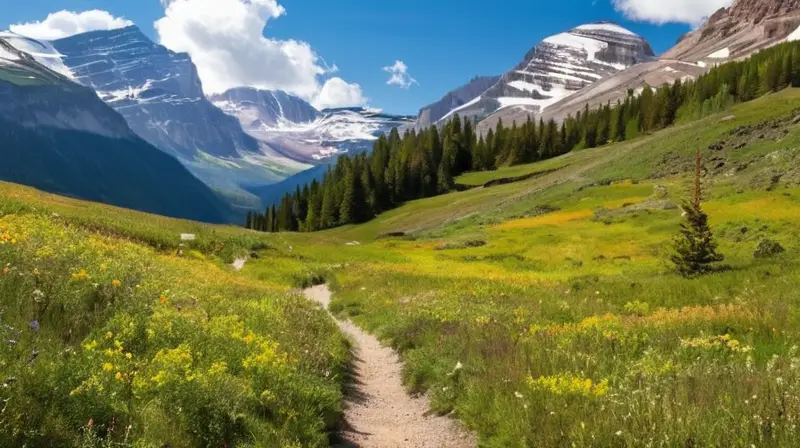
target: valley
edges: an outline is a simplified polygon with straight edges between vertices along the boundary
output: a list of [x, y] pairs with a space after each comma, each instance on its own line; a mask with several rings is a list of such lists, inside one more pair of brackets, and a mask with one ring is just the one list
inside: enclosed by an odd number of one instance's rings
[[[795, 447], [800, 439], [800, 106], [800, 3], [796, 0], [739, 0], [705, 17], [642, 20], [616, 2], [605, 6], [627, 26], [604, 20], [566, 26], [561, 33], [548, 32], [511, 68], [476, 77], [410, 116], [385, 112], [363, 94], [376, 83], [347, 83], [349, 59], [327, 62], [308, 42], [285, 38], [286, 29], [271, 24], [287, 11], [276, 1], [215, 0], [198, 9], [196, 0], [161, 2], [164, 15], [149, 28], [103, 11], [59, 12], [40, 22], [12, 24], [0, 41], [0, 446], [85, 448], [302, 447], [382, 448], [675, 447]], [[397, 59], [379, 70], [384, 88], [411, 98], [432, 76]], [[665, 45], [663, 35], [675, 19], [693, 28]], [[379, 45], [377, 34], [355, 56], [365, 61]], [[336, 40], [367, 32], [337, 29]], [[340, 47], [332, 39], [314, 48]], [[369, 16], [396, 21], [399, 14]]]
[[[366, 224], [307, 234], [268, 234], [162, 218], [65, 199], [9, 184], [2, 185], [3, 232], [18, 241], [0, 246], [11, 269], [25, 275], [0, 278], [9, 298], [30, 296], [37, 283], [25, 280], [38, 268], [41, 286], [70, 292], [70, 297], [107, 297], [114, 289], [85, 290], [71, 276], [83, 266], [96, 284], [137, 282], [144, 289], [131, 300], [102, 302], [92, 327], [72, 335], [84, 346], [109, 331], [120, 332], [118, 312], [147, 322], [169, 312], [170, 320], [191, 318], [194, 313], [211, 313], [213, 322], [241, 322], [293, 354], [303, 342], [339, 334], [321, 313], [315, 326], [286, 333], [260, 326], [230, 307], [231, 289], [256, 297], [273, 297], [260, 306], [301, 306], [291, 289], [326, 281], [334, 291], [330, 311], [352, 320], [398, 350], [405, 364], [403, 379], [410, 391], [427, 391], [433, 411], [460, 419], [487, 446], [560, 445], [565, 440], [581, 445], [628, 445], [690, 439], [701, 446], [720, 440], [732, 446], [756, 443], [765, 437], [763, 424], [753, 425], [753, 414], [769, 422], [771, 446], [791, 446], [795, 437], [791, 422], [800, 404], [794, 401], [797, 328], [793, 292], [798, 270], [795, 254], [800, 206], [795, 171], [800, 132], [792, 117], [800, 105], [800, 90], [789, 89], [695, 122], [680, 125], [638, 140], [569, 154], [529, 169], [555, 172], [523, 181], [411, 202]], [[745, 146], [725, 155], [727, 163], [746, 166], [731, 177], [707, 165], [705, 206], [730, 270], [697, 280], [682, 279], [667, 267], [668, 244], [681, 218], [676, 205], [691, 183], [691, 161], [697, 149], [710, 161], [716, 144], [747, 128], [760, 129], [764, 123], [780, 123], [778, 131], [765, 140], [754, 134]], [[112, 250], [113, 269], [71, 256], [61, 241], [36, 235], [63, 229], [107, 242], [88, 250]], [[157, 259], [181, 273], [182, 282], [168, 287], [146, 277], [129, 281], [133, 261], [118, 255], [114, 238], [124, 238], [148, 267]], [[71, 346], [71, 338], [57, 344], [64, 320], [48, 311], [38, 316], [37, 350], [50, 370], [62, 364], [49, 351]], [[347, 358], [340, 339], [315, 358], [303, 357], [294, 368], [320, 379], [342, 368]], [[158, 366], [166, 353], [152, 336], [129, 344], [142, 374]], [[137, 437], [159, 437], [158, 433], [138, 433], [148, 421], [135, 404], [146, 397], [137, 393], [130, 407], [108, 412], [133, 425]], [[762, 239], [778, 240], [788, 251], [773, 258], [754, 259], [753, 252]], [[22, 331], [35, 310], [11, 301], [17, 312], [4, 315], [4, 323]], [[205, 348], [206, 356], [191, 359], [193, 369], [203, 369], [231, 356]], [[19, 364], [5, 365], [5, 376], [27, 377], [22, 350]], [[86, 379], [78, 374], [70, 385], [50, 399], [62, 401]], [[241, 273], [225, 272], [235, 257], [251, 255]], [[294, 311], [284, 317], [286, 324], [299, 329], [297, 318], [318, 314]], [[92, 368], [91, 353], [81, 348], [74, 361]], [[191, 285], [215, 271], [212, 290]], [[328, 378], [331, 388], [345, 380], [342, 369]], [[185, 424], [178, 415], [167, 418], [175, 429]], [[197, 237], [179, 248], [181, 232]], [[664, 176], [661, 163], [669, 163], [676, 173]], [[141, 301], [154, 304], [140, 310], [127, 308]], [[171, 308], [158, 302], [164, 288]], [[14, 396], [30, 394], [22, 382]], [[300, 445], [324, 445], [318, 437]], [[56, 304], [68, 296], [46, 296]], [[237, 342], [220, 340], [219, 350]], [[187, 326], [181, 340], [197, 331]], [[282, 402], [279, 409], [292, 409], [292, 402]], [[169, 389], [149, 391], [157, 398]], [[260, 420], [245, 420], [248, 429]], [[729, 412], [716, 412], [721, 402]], [[269, 422], [283, 422], [278, 413]]]

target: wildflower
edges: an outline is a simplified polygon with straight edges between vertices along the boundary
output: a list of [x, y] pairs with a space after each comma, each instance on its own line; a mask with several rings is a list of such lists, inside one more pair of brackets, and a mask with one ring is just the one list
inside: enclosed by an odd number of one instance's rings
[[113, 364], [106, 362], [103, 366], [103, 371], [109, 371], [113, 370]]
[[454, 369], [454, 371], [457, 371], [463, 368], [462, 362], [458, 361]]
[[36, 320], [32, 320], [28, 325], [31, 330], [35, 332], [38, 332], [40, 328], [40, 325], [38, 321]]
[[121, 285], [121, 281], [115, 279], [115, 280], [112, 281], [112, 286], [115, 288], [119, 288]]
[[121, 381], [123, 377], [122, 373], [120, 372], [116, 372], [115, 377], [116, 379]]
[[73, 273], [72, 275], [72, 279], [76, 281], [79, 281], [89, 279], [90, 277], [86, 270], [84, 269], [80, 269], [77, 273]]
[[125, 354], [126, 359], [130, 360], [131, 358], [132, 360], [132, 354], [129, 352]]
[[167, 302], [167, 298], [163, 295], [161, 295], [159, 299], [159, 300], [162, 304], [166, 304]]
[[515, 397], [519, 399], [523, 399], [524, 397], [524, 395], [517, 391], [514, 392]]
[[44, 294], [40, 289], [35, 289], [32, 294], [34, 299], [34, 302], [39, 303], [43, 302]]
[[618, 431], [614, 434], [617, 436], [622, 436], [623, 432], [621, 430], [619, 431]]
[[113, 332], [109, 331], [105, 334], [105, 339], [112, 339], [114, 336]]

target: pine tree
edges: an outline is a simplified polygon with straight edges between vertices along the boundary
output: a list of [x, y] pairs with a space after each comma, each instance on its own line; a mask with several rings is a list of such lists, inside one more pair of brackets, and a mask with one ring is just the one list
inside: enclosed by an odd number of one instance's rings
[[450, 136], [446, 136], [444, 141], [443, 156], [437, 174], [437, 193], [442, 194], [449, 192], [453, 186], [453, 180], [451, 170], [452, 160], [456, 151], [456, 148], [452, 138]]
[[252, 229], [253, 227], [253, 212], [249, 210], [247, 214], [245, 228], [248, 229]]
[[712, 272], [714, 264], [723, 261], [724, 257], [717, 252], [717, 246], [714, 240], [712, 232], [708, 224], [708, 217], [701, 208], [701, 156], [698, 150], [696, 157], [695, 182], [692, 201], [684, 204], [685, 222], [681, 224], [681, 230], [674, 242], [675, 253], [671, 258], [678, 272], [683, 276], [689, 278], [700, 276]]
[[331, 182], [325, 182], [324, 189], [319, 225], [319, 229], [326, 229], [334, 227], [337, 223], [338, 220], [337, 205], [335, 201], [333, 189]]
[[339, 223], [344, 225], [358, 222], [358, 207], [356, 197], [356, 179], [352, 169], [345, 176], [345, 188], [342, 202], [340, 206]]

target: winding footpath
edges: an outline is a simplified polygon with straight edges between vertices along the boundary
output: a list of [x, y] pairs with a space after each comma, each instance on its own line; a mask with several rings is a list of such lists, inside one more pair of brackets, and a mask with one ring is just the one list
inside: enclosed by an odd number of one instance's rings
[[[402, 383], [402, 363], [397, 353], [390, 348], [382, 346], [374, 336], [368, 334], [348, 321], [336, 320], [339, 327], [354, 343], [354, 375], [352, 389], [346, 398], [345, 423], [341, 436], [352, 446], [364, 448], [469, 448], [477, 445], [473, 436], [461, 428], [457, 422], [449, 418], [429, 413], [429, 402], [425, 396], [413, 397], [408, 395]], [[308, 299], [318, 302], [327, 310], [332, 294], [325, 284], [304, 290], [304, 294]]]

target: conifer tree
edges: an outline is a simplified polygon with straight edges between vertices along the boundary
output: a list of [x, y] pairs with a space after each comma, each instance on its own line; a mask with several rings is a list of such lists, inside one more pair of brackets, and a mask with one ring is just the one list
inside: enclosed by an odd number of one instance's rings
[[334, 227], [338, 221], [338, 215], [337, 210], [338, 206], [335, 202], [333, 188], [330, 182], [325, 182], [322, 204], [321, 205], [321, 213], [319, 223], [319, 229], [326, 229]]
[[714, 264], [723, 261], [724, 257], [717, 252], [717, 246], [714, 240], [712, 232], [708, 224], [708, 217], [702, 209], [701, 204], [702, 197], [701, 182], [701, 156], [698, 150], [696, 157], [695, 181], [692, 201], [684, 204], [685, 221], [681, 225], [681, 230], [674, 242], [675, 253], [671, 258], [678, 272], [683, 276], [689, 278], [695, 277], [712, 272], [714, 268]]
[[455, 144], [450, 136], [446, 136], [444, 141], [443, 156], [437, 174], [437, 191], [440, 195], [448, 192], [452, 189], [453, 185], [451, 166], [456, 150]]

